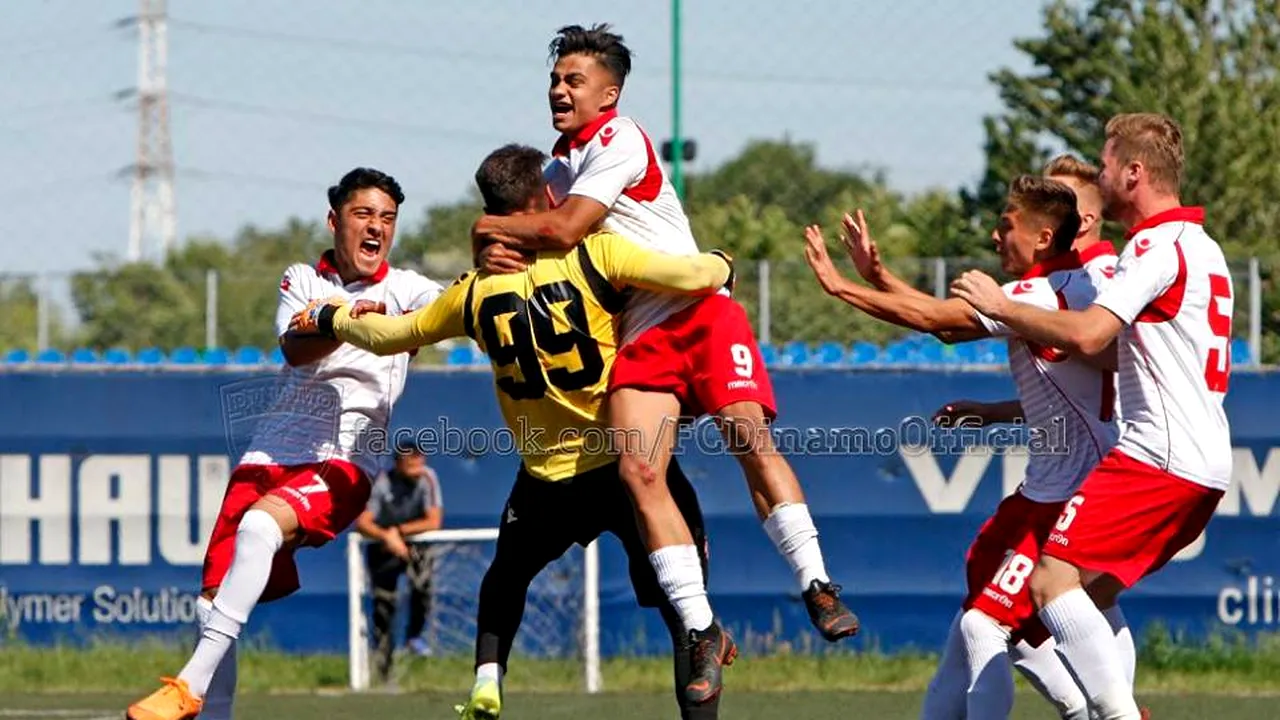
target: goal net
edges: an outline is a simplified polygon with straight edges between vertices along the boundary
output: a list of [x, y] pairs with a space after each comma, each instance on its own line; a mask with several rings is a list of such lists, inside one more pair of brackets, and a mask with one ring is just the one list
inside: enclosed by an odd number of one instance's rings
[[[528, 593], [525, 612], [513, 649], [513, 655], [536, 658], [572, 659], [581, 660], [585, 691], [593, 693], [600, 690], [599, 649], [598, 578], [597, 546], [594, 542], [585, 549], [575, 545], [564, 556], [546, 567], [535, 579]], [[431, 602], [424, 635], [434, 656], [473, 657], [480, 585], [492, 559], [499, 530], [495, 528], [430, 531], [406, 540], [426, 549], [431, 569], [430, 595]], [[372, 669], [371, 624], [372, 602], [365, 556], [366, 540], [356, 532], [348, 534], [347, 551], [350, 688], [361, 691], [370, 687]]]

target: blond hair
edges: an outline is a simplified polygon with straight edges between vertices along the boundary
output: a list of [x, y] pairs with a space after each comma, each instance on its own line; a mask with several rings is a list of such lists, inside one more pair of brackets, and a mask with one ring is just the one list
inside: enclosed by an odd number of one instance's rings
[[1052, 159], [1044, 168], [1042, 174], [1047, 177], [1067, 177], [1093, 187], [1098, 186], [1099, 167], [1069, 154], [1062, 154]]
[[1105, 128], [1106, 140], [1112, 143], [1113, 153], [1120, 163], [1127, 164], [1136, 161], [1142, 163], [1155, 189], [1170, 193], [1177, 193], [1181, 184], [1183, 165], [1182, 131], [1177, 123], [1167, 116], [1153, 113], [1118, 114], [1110, 119]]

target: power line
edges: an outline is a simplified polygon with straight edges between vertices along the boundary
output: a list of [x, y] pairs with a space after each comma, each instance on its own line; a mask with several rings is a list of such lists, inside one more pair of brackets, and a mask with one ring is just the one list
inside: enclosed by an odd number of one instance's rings
[[[262, 30], [194, 21], [171, 19], [170, 25], [204, 34], [305, 45], [322, 46], [328, 51], [340, 51], [413, 56], [427, 59], [453, 61], [464, 60], [489, 65], [528, 68], [531, 60], [527, 57], [454, 50], [425, 50], [421, 47], [323, 36]], [[944, 92], [969, 93], [990, 89], [986, 83], [920, 82], [914, 79], [909, 83], [835, 75], [818, 75], [808, 72], [798, 72], [791, 74], [732, 72], [685, 67], [683, 74], [686, 80], [756, 85], [786, 85], [806, 87], [838, 87], [900, 90], [906, 92], [925, 90]], [[661, 65], [644, 65], [633, 70], [633, 75], [669, 75], [671, 67]]]
[[288, 118], [328, 124], [394, 131], [414, 135], [431, 135], [439, 137], [490, 142], [495, 141], [496, 134], [424, 125], [385, 119], [341, 115], [315, 111], [284, 108], [222, 99], [211, 98], [173, 91], [170, 95], [171, 101], [188, 106], [275, 118]]
[[197, 168], [179, 167], [176, 172], [180, 175], [198, 180], [233, 182], [237, 184], [255, 184], [306, 190], [310, 192], [327, 189], [328, 183], [275, 176], [227, 171], [209, 170]]
[[175, 19], [170, 20], [174, 27], [204, 34], [246, 39], [253, 39], [304, 45], [323, 46], [328, 51], [356, 52], [365, 54], [371, 51], [387, 54], [406, 55], [439, 60], [468, 60], [501, 64], [527, 66], [526, 59], [513, 56], [498, 56], [488, 53], [479, 53], [463, 51], [441, 51], [425, 50], [421, 47], [369, 41], [347, 38], [337, 38], [264, 30]]

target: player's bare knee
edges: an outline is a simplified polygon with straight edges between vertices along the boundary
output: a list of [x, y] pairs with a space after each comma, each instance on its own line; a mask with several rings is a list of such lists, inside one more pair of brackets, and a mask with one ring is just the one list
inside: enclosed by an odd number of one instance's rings
[[659, 489], [665, 489], [665, 475], [660, 475], [653, 465], [641, 457], [630, 455], [624, 455], [619, 461], [619, 474], [630, 493], [634, 502], [638, 507], [644, 505], [646, 501], [654, 496]]
[[715, 419], [730, 451], [739, 456], [744, 462], [750, 459], [769, 455], [773, 453], [773, 444], [769, 431], [768, 422], [760, 405], [753, 402], [737, 402], [718, 410]]
[[1037, 608], [1041, 608], [1061, 595], [1073, 589], [1081, 586], [1079, 571], [1073, 565], [1044, 555], [1029, 578], [1029, 588], [1033, 602]]
[[251, 506], [251, 510], [261, 510], [271, 517], [279, 528], [285, 545], [292, 545], [300, 539], [299, 524], [296, 513], [290, 505], [282, 499], [268, 494], [260, 499]]

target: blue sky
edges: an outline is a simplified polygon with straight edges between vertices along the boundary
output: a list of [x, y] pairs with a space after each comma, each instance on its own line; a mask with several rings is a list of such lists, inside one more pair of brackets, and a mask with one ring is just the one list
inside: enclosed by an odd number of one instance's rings
[[[169, 77], [179, 239], [195, 234], [229, 237], [244, 224], [275, 227], [291, 216], [321, 218], [326, 208], [323, 189], [356, 164], [379, 167], [397, 176], [408, 194], [402, 222], [417, 222], [427, 205], [465, 197], [476, 165], [490, 149], [513, 140], [549, 148], [554, 139], [546, 107], [546, 45], [558, 26], [613, 22], [637, 55], [622, 105], [660, 141], [670, 133], [670, 14], [668, 2], [437, 0], [294, 0], [171, 0]], [[1026, 69], [1011, 41], [1038, 33], [1042, 4], [1017, 0], [868, 0], [856, 3], [825, 0], [785, 4], [762, 0], [684, 0], [684, 131], [700, 145], [694, 170], [709, 168], [738, 153], [750, 138], [785, 138], [814, 143], [825, 166], [885, 169], [893, 186], [906, 192], [968, 184], [981, 172], [981, 117], [1000, 106], [986, 75], [1001, 66]], [[0, 265], [5, 273], [60, 272], [89, 267], [97, 254], [125, 255], [128, 234], [129, 182], [116, 173], [134, 162], [137, 109], [112, 95], [136, 85], [137, 35], [112, 23], [139, 10], [134, 0], [6, 0], [0, 42], [0, 150]]]

